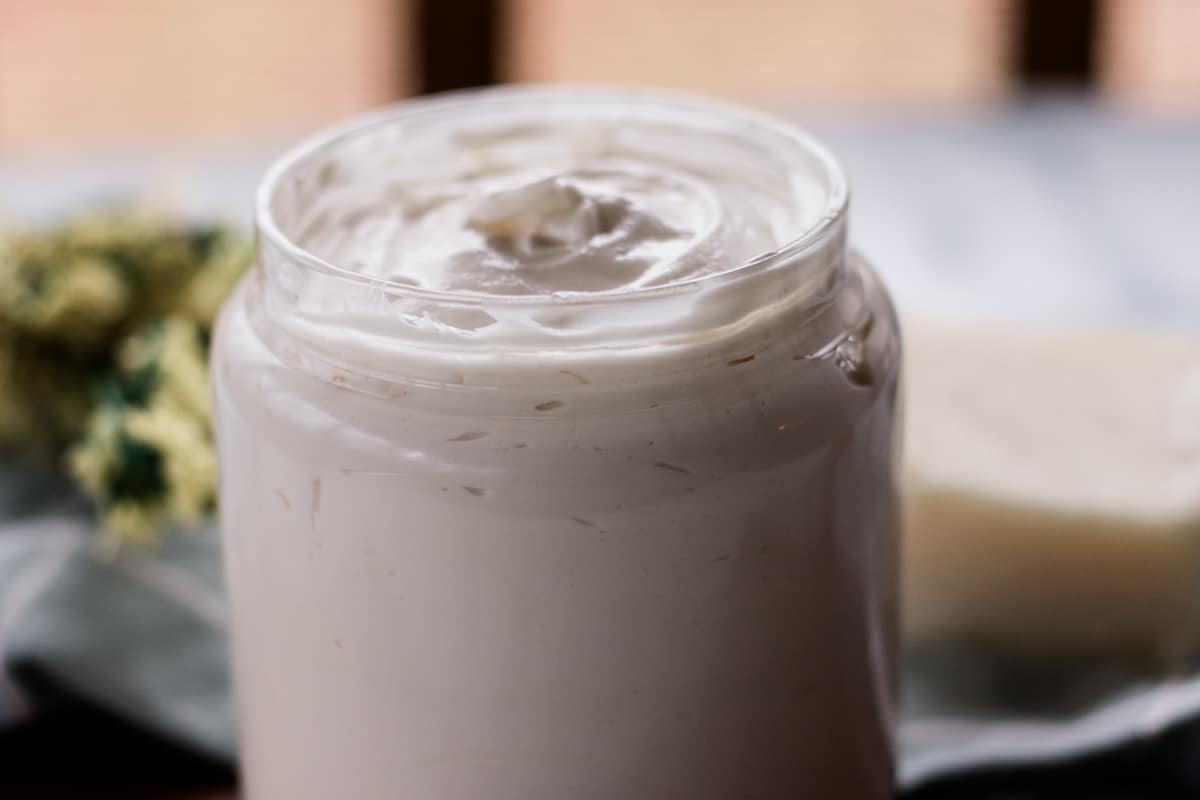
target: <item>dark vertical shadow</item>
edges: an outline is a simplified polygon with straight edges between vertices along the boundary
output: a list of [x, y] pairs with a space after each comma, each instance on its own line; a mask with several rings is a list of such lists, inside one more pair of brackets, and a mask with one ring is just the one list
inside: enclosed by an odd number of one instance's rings
[[1096, 45], [1100, 0], [1022, 0], [1017, 5], [1017, 12], [1014, 63], [1016, 77], [1021, 84], [1028, 86], [1052, 84], [1090, 88], [1094, 81], [1096, 70]]
[[495, 84], [499, 79], [501, 27], [503, 23], [503, 0], [417, 0], [415, 26], [418, 41], [420, 88], [422, 94]]

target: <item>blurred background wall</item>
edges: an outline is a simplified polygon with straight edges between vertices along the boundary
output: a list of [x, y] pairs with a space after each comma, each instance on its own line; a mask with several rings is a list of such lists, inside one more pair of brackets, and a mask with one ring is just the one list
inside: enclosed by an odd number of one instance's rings
[[415, 93], [504, 81], [587, 81], [656, 84], [756, 101], [918, 109], [1000, 100], [1029, 85], [1051, 82], [1089, 89], [1123, 104], [1157, 110], [1200, 109], [1200, 3], [1187, 0], [753, 0], [187, 0], [0, 0], [0, 147], [9, 155], [148, 141], [246, 139], [305, 129]]
[[415, 92], [417, 88], [407, 54], [411, 52], [409, 3], [399, 0], [0, 0], [0, 147], [24, 150], [164, 138], [219, 139], [292, 131], [324, 122]]
[[652, 3], [641, 0], [511, 0], [507, 20], [505, 77], [519, 80], [612, 81], [622, 83], [653, 82], [687, 89], [741, 96], [787, 94], [823, 103], [858, 102], [962, 102], [997, 96], [1005, 90], [1012, 15], [1009, 0], [910, 0], [901, 3], [884, 0], [794, 0], [790, 3], [779, 0], [661, 0]]

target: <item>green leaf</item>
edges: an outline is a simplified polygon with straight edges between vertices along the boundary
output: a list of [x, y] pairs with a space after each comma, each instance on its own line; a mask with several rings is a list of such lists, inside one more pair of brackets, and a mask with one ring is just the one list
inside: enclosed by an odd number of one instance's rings
[[158, 500], [166, 494], [167, 486], [163, 454], [155, 447], [122, 433], [118, 442], [119, 463], [109, 476], [108, 494], [114, 500]]

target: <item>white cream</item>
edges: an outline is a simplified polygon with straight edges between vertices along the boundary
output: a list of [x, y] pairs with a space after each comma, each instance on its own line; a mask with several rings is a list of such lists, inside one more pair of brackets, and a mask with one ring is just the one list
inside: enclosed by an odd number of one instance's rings
[[[260, 214], [263, 262], [221, 317], [214, 352], [223, 534], [233, 610], [245, 785], [250, 800], [407, 797], [446, 800], [725, 800], [734, 796], [890, 798], [896, 510], [892, 483], [897, 343], [890, 306], [870, 271], [845, 263], [840, 179], [805, 144], [750, 116], [655, 98], [514, 90], [415, 106], [303, 152], [272, 173]], [[324, 265], [280, 242], [297, 240]], [[787, 248], [808, 230], [812, 245]]]
[[[413, 133], [404, 143], [402, 158], [380, 165], [371, 158], [376, 142], [344, 148], [324, 164], [323, 190], [300, 208], [293, 226], [299, 244], [327, 261], [370, 275], [430, 289], [510, 295], [611, 291], [665, 285], [731, 268], [777, 249], [805, 225], [800, 215], [814, 211], [790, 202], [787, 174], [755, 176], [722, 159], [722, 151], [708, 149], [722, 140], [675, 140], [682, 153], [666, 151], [660, 138], [629, 137], [627, 119], [541, 124], [467, 132], [445, 129]], [[671, 137], [671, 129], [649, 130], [659, 137]], [[540, 144], [547, 155], [529, 156]]]

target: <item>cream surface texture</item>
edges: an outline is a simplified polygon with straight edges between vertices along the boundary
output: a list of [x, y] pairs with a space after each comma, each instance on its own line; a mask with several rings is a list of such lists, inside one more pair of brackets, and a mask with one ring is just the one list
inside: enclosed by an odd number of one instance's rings
[[665, 285], [730, 268], [776, 249], [794, 235], [806, 209], [789, 201], [787, 176], [771, 176], [775, 185], [721, 167], [719, 150], [707, 160], [702, 141], [686, 149], [671, 141], [669, 129], [641, 129], [631, 136], [627, 125], [591, 123], [531, 126], [493, 130], [487, 136], [462, 132], [418, 141], [395, 169], [383, 169], [366, 153], [345, 152], [327, 163], [324, 189], [299, 211], [297, 242], [323, 259], [371, 275], [425, 288], [510, 295], [608, 291]]

